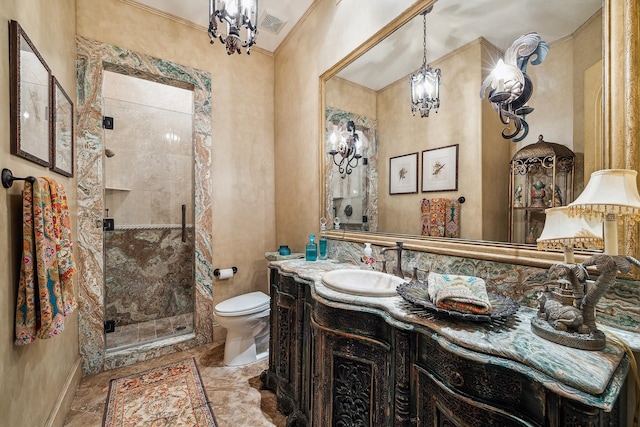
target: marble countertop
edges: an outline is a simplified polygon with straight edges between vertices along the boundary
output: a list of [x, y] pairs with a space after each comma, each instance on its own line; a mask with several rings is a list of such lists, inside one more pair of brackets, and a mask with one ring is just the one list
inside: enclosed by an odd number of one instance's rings
[[[326, 304], [377, 312], [395, 326], [429, 334], [448, 350], [464, 357], [479, 357], [488, 363], [501, 364], [535, 378], [554, 392], [606, 410], [611, 408], [627, 375], [628, 363], [624, 360], [623, 369], [618, 369], [625, 353], [622, 347], [609, 338], [603, 351], [591, 351], [575, 349], [550, 342], [531, 332], [530, 321], [538, 311], [522, 306], [516, 314], [501, 322], [476, 322], [442, 319], [421, 310], [416, 313], [416, 307], [399, 296], [387, 297], [369, 297], [352, 295], [332, 290], [322, 284], [322, 275], [331, 270], [347, 268], [358, 269], [356, 265], [329, 260], [310, 262], [303, 260], [270, 262], [284, 274], [295, 276], [314, 285], [314, 297]], [[606, 332], [612, 328], [602, 329]]]

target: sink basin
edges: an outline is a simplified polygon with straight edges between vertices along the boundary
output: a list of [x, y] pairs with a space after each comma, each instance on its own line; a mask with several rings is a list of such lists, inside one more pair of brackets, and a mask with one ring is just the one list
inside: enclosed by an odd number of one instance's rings
[[342, 270], [333, 270], [323, 275], [322, 281], [325, 286], [331, 289], [341, 292], [355, 295], [384, 297], [391, 296], [397, 296], [396, 287], [406, 280], [389, 274], [376, 271], [351, 269], [344, 269]]

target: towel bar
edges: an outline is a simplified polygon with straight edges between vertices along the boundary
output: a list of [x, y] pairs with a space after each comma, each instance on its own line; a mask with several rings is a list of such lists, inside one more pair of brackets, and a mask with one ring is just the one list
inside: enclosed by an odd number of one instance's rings
[[27, 176], [26, 178], [22, 178], [14, 177], [11, 170], [7, 169], [8, 168], [3, 168], [1, 175], [2, 184], [4, 188], [11, 188], [13, 184], [13, 181], [20, 180], [27, 181], [31, 183], [35, 182], [36, 178], [32, 176]]

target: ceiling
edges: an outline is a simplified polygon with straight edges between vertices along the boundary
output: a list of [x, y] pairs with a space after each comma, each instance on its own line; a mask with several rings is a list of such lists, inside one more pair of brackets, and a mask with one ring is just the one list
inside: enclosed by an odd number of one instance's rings
[[[302, 17], [313, 2], [313, 0], [258, 0], [259, 18], [258, 16], [259, 27], [256, 46], [273, 53], [294, 26]], [[137, 3], [192, 23], [206, 30], [209, 24], [207, 0], [132, 0], [131, 3]], [[265, 16], [273, 24], [273, 17], [284, 23], [278, 34], [274, 34], [262, 25]]]
[[[538, 32], [544, 41], [551, 43], [571, 34], [601, 7], [602, 0], [452, 0], [440, 0], [435, 3], [432, 11], [426, 16], [427, 34], [427, 62], [430, 63], [482, 36], [504, 52], [519, 35], [533, 31]], [[378, 90], [418, 69], [422, 63], [423, 53], [423, 17], [419, 15], [338, 74], [342, 78], [373, 89]], [[258, 0], [259, 18], [259, 30], [256, 46], [273, 53], [315, 0]], [[127, 0], [192, 23], [204, 29], [208, 28], [208, 0]], [[274, 34], [262, 25], [265, 17], [274, 22], [272, 18], [284, 22], [278, 34]], [[378, 10], [382, 16], [386, 10]], [[338, 2], [358, 0], [335, 0]]]
[[[530, 32], [537, 32], [546, 43], [551, 43], [570, 35], [601, 8], [603, 0], [507, 0], [440, 0], [435, 3], [431, 12], [426, 15], [427, 41], [427, 63], [432, 64], [447, 54], [477, 39], [483, 37], [503, 52], [520, 36]], [[379, 90], [419, 69], [423, 59], [423, 15], [418, 15], [338, 74], [342, 78], [375, 90]]]

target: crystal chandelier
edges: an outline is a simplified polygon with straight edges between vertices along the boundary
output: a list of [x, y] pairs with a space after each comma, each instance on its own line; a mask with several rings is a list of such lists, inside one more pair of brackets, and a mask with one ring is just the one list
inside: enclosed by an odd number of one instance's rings
[[[257, 0], [209, 0], [209, 25], [208, 32], [212, 45], [217, 37], [226, 47], [227, 54], [241, 53], [241, 48], [247, 48], [247, 54], [250, 54], [250, 49], [255, 43], [257, 32]], [[225, 24], [225, 32], [219, 32], [218, 30], [218, 23]], [[243, 28], [246, 29], [246, 37], [244, 41], [241, 38], [241, 32]]]
[[414, 73], [410, 75], [411, 103], [411, 111], [414, 116], [418, 110], [421, 117], [428, 117], [429, 113], [432, 108], [438, 112], [440, 102], [439, 97], [439, 89], [441, 74], [440, 69], [432, 69], [427, 63], [426, 58], [427, 54], [426, 41], [426, 14], [430, 12], [432, 8], [429, 8], [422, 13], [423, 17], [423, 28], [424, 32], [423, 45], [423, 62], [421, 68]]

